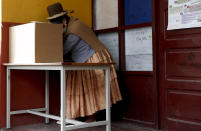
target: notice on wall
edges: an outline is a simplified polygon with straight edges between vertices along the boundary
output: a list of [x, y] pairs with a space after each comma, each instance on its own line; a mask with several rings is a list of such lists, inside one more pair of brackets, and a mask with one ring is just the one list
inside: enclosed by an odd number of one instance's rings
[[168, 3], [168, 26], [167, 30], [181, 29], [188, 28], [201, 27], [201, 0], [169, 0]]

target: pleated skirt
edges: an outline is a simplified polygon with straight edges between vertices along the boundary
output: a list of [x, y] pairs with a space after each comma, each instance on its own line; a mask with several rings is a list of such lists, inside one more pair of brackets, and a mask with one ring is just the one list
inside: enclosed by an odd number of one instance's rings
[[[84, 70], [82, 71], [67, 71], [66, 76], [66, 117], [69, 118], [74, 118], [87, 116], [92, 115], [96, 112], [100, 110], [102, 110], [106, 108], [105, 87], [105, 72], [102, 70]], [[111, 65], [110, 72], [110, 81], [111, 105], [116, 103], [118, 101], [122, 100], [122, 97], [119, 88], [117, 80], [117, 76], [115, 70], [114, 65]], [[107, 50], [105, 50], [97, 52], [90, 57], [86, 63], [106, 63], [113, 62], [111, 56], [108, 52]]]

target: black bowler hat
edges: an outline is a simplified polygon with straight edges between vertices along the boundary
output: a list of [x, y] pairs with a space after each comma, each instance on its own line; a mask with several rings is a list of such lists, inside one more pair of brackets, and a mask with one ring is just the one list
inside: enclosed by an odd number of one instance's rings
[[68, 13], [67, 10], [63, 10], [63, 7], [62, 6], [59, 2], [48, 6], [47, 9], [49, 16], [47, 19], [49, 19], [49, 20], [57, 18], [64, 15]]

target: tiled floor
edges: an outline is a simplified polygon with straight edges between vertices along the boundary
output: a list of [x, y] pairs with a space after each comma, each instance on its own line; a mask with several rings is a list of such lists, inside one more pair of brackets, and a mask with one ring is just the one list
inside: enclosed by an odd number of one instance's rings
[[[59, 125], [55, 123], [50, 123], [52, 124], [38, 124], [26, 126], [14, 127], [10, 129], [2, 130], [0, 131], [60, 131]], [[140, 127], [135, 126], [132, 124], [124, 122], [112, 122], [112, 131], [153, 131], [149, 129], [144, 129]], [[81, 129], [73, 130], [74, 131], [105, 131], [105, 126], [100, 126], [102, 127], [97, 127]]]

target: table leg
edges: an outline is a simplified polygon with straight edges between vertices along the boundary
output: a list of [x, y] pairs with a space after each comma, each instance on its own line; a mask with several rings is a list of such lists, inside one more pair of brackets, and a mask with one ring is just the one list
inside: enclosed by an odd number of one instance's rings
[[61, 111], [60, 112], [61, 123], [60, 127], [61, 125], [61, 131], [64, 131], [65, 129], [65, 122], [66, 110], [65, 112], [66, 108], [65, 110], [66, 98], [66, 73], [63, 67], [61, 71], [60, 69], [60, 77], [61, 75], [60, 80], [60, 82], [61, 86], [60, 84], [61, 88], [61, 99], [60, 97], [61, 100], [60, 105], [61, 103], [60, 108]]
[[[49, 72], [47, 69], [45, 72], [45, 106], [46, 110], [45, 112], [48, 116], [49, 112]], [[45, 122], [46, 124], [49, 123], [49, 118], [45, 118]]]
[[8, 128], [10, 128], [10, 87], [11, 83], [10, 85], [11, 77], [10, 69], [7, 68], [7, 104], [6, 117], [7, 121], [6, 126]]
[[108, 121], [108, 123], [106, 127], [106, 131], [111, 131], [111, 118], [110, 103], [110, 67], [107, 67], [106, 71], [106, 75], [105, 79], [106, 83], [106, 121]]

